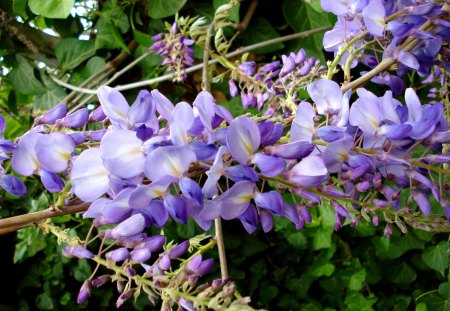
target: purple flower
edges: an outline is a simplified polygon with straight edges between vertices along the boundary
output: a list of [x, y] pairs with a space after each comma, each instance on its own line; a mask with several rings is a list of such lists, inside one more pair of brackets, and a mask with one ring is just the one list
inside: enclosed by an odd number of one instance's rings
[[261, 137], [258, 127], [254, 121], [249, 118], [245, 117], [239, 117], [232, 122], [227, 132], [227, 145], [231, 153], [236, 160], [242, 164], [247, 164], [259, 146], [260, 145]]
[[322, 182], [326, 180], [328, 176], [328, 172], [323, 160], [319, 155], [311, 155], [303, 159], [288, 172], [287, 171], [284, 175], [286, 179], [297, 184], [301, 186], [310, 187], [315, 187], [319, 186]]
[[247, 62], [241, 63], [238, 67], [240, 71], [241, 71], [243, 75], [250, 77], [251, 75], [252, 77], [255, 72], [255, 67], [256, 63], [253, 61], [249, 61], [251, 62]]

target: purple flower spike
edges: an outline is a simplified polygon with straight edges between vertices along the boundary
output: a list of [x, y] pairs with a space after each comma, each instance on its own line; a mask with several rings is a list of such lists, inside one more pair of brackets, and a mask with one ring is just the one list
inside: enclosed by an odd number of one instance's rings
[[119, 224], [113, 229], [111, 234], [113, 238], [126, 237], [132, 236], [142, 232], [145, 226], [145, 219], [143, 215], [141, 214], [135, 214], [122, 222]]
[[299, 163], [293, 167], [290, 171], [285, 174], [286, 178], [290, 181], [296, 183], [301, 186], [310, 187], [315, 187], [319, 186], [322, 182], [326, 180], [328, 176], [327, 174], [328, 172], [322, 158], [317, 155], [313, 155], [305, 158]]
[[165, 176], [169, 176], [177, 178], [181, 178], [188, 169], [190, 164], [196, 161], [196, 157], [194, 152], [186, 146], [166, 146], [164, 147], [160, 147], [150, 153], [146, 158], [144, 172], [146, 177], [153, 181]]
[[9, 175], [4, 175], [0, 177], [0, 188], [2, 188], [9, 193], [14, 195], [17, 196], [23, 196], [27, 193], [27, 189], [24, 183], [17, 177], [13, 175], [7, 174]]
[[57, 120], [55, 124], [58, 126], [68, 127], [75, 128], [81, 127], [85, 125], [88, 122], [89, 114], [88, 110], [85, 108], [83, 108], [61, 119]]
[[99, 148], [86, 149], [75, 161], [71, 173], [71, 179], [74, 193], [77, 197], [86, 202], [92, 202], [108, 191], [109, 187], [109, 173], [103, 165], [103, 161], [101, 157]]
[[107, 132], [103, 137], [100, 146], [101, 156], [107, 170], [111, 172], [111, 174], [124, 178], [131, 178], [141, 174], [144, 170], [145, 155], [143, 151], [142, 142], [136, 135], [136, 132], [123, 129], [115, 129]]
[[43, 115], [37, 118], [36, 119], [35, 121], [37, 125], [44, 124], [55, 124], [56, 120], [63, 118], [66, 114], [67, 112], [67, 108], [65, 104], [64, 103], [60, 103], [48, 111]]
[[246, 165], [260, 145], [261, 137], [258, 127], [255, 122], [251, 119], [246, 117], [239, 117], [232, 122], [227, 132], [227, 145], [230, 151], [234, 158], [242, 164]]
[[72, 257], [82, 259], [90, 259], [94, 258], [94, 254], [82, 247], [75, 246], [71, 245], [67, 245], [62, 251], [62, 254], [67, 257]]
[[68, 162], [75, 148], [75, 144], [71, 137], [60, 132], [56, 132], [51, 134], [41, 136], [39, 139], [35, 148], [38, 159], [42, 168], [50, 172], [58, 173], [63, 171], [67, 169]]

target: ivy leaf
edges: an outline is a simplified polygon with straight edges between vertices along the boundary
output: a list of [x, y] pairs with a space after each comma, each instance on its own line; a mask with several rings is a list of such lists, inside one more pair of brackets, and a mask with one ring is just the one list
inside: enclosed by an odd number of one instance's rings
[[48, 77], [44, 76], [43, 80], [46, 86], [46, 92], [37, 97], [33, 104], [33, 113], [36, 115], [42, 114], [44, 112], [52, 108], [56, 105], [60, 103], [63, 98], [67, 95], [64, 89], [60, 86], [55, 83]]
[[127, 15], [123, 12], [123, 10], [117, 3], [117, 1], [113, 0], [115, 1], [108, 1], [104, 6], [102, 12], [101, 18], [105, 19], [108, 22], [115, 26], [119, 29], [121, 33], [126, 33], [129, 29], [130, 26]]
[[[279, 33], [273, 28], [269, 21], [264, 18], [259, 17], [255, 20], [248, 28], [245, 32], [242, 33], [244, 45], [250, 45], [266, 41], [280, 37]], [[253, 50], [254, 53], [259, 54], [263, 54], [272, 52], [283, 48], [285, 46], [281, 43], [276, 43], [269, 46], [264, 47]]]
[[188, 0], [150, 0], [148, 4], [148, 15], [153, 18], [158, 19], [167, 17], [172, 16], [179, 11], [180, 11], [187, 1]]
[[[287, 22], [292, 29], [297, 32], [305, 31], [325, 26], [333, 26], [328, 18], [328, 13], [320, 13], [313, 7], [297, 0], [285, 0], [282, 5], [282, 12]], [[322, 49], [323, 47], [322, 40], [323, 34], [319, 33], [308, 37], [296, 40], [296, 43], [307, 50], [309, 55], [323, 59]]]
[[104, 69], [106, 65], [104, 58], [97, 56], [95, 56], [90, 59], [89, 60], [86, 65], [86, 69], [87, 69], [90, 75], [92, 75], [101, 70], [102, 69]]
[[25, 58], [17, 54], [16, 59], [18, 63], [17, 67], [13, 69], [9, 75], [11, 83], [12, 83], [16, 91], [26, 95], [37, 95], [41, 94], [45, 92], [45, 88], [43, 84], [35, 77], [32, 66], [28, 62]]
[[38, 309], [43, 310], [50, 310], [54, 309], [54, 305], [52, 300], [50, 296], [46, 293], [40, 293], [36, 298], [36, 305]]
[[442, 274], [444, 274], [445, 269], [449, 267], [449, 251], [450, 251], [448, 242], [442, 241], [438, 245], [427, 247], [422, 254], [422, 258], [426, 265], [432, 269], [438, 271]]
[[56, 46], [55, 53], [57, 58], [59, 62], [63, 69], [67, 70], [72, 69], [76, 67], [80, 64], [87, 59], [91, 57], [95, 54], [95, 47], [94, 42], [90, 41], [79, 40], [74, 38], [69, 38], [61, 40]]
[[70, 12], [74, 5], [75, 0], [44, 0], [46, 1], [38, 0], [28, 0], [28, 4], [32, 12], [36, 14], [36, 15], [40, 15], [49, 18], [59, 18], [63, 19], [69, 16]]
[[95, 41], [95, 50], [103, 48], [110, 49], [120, 48], [128, 52], [128, 48], [116, 26], [107, 21], [105, 18], [101, 17], [97, 23], [96, 26], [98, 32], [97, 37]]

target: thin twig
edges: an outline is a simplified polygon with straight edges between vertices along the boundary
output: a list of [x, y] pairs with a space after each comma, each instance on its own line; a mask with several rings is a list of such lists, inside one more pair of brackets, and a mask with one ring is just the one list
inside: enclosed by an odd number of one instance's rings
[[254, 14], [259, 1], [260, 0], [251, 0], [251, 2], [244, 17], [241, 22], [233, 24], [232, 27], [237, 30], [242, 31], [246, 30]]
[[82, 203], [80, 204], [63, 206], [62, 208], [58, 209], [51, 207], [41, 211], [20, 215], [2, 219], [0, 219], [0, 235], [15, 231], [20, 229], [34, 224], [49, 218], [86, 211], [90, 204], [91, 203]]

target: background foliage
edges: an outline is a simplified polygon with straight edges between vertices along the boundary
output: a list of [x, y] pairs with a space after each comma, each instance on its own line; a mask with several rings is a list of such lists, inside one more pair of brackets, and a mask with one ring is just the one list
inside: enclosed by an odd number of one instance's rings
[[[240, 292], [251, 297], [255, 307], [280, 310], [450, 310], [449, 235], [412, 230], [405, 236], [396, 229], [390, 239], [384, 237], [383, 230], [363, 220], [355, 229], [345, 227], [337, 233], [333, 231], [334, 213], [325, 206], [315, 208], [313, 222], [300, 232], [284, 219], [277, 219], [274, 232], [267, 234], [258, 231], [249, 237], [238, 222], [225, 223], [225, 241], [231, 274], [238, 284]], [[172, 0], [118, 0], [98, 1], [50, 0], [16, 0], [0, 2], [0, 62], [1, 68], [0, 111], [7, 119], [6, 139], [23, 134], [31, 125], [33, 118], [65, 99], [71, 108], [81, 103], [97, 105], [95, 97], [87, 95], [75, 96], [49, 78], [49, 72], [56, 72], [69, 83], [96, 88], [124, 66], [145, 53], [152, 44], [151, 36], [164, 30], [164, 21], [173, 22], [176, 13], [182, 16], [204, 16], [211, 21], [215, 10], [227, 0], [200, 1]], [[7, 285], [0, 293], [0, 310], [47, 310], [110, 309], [113, 291], [107, 287], [96, 289], [88, 304], [78, 305], [74, 303], [81, 283], [90, 275], [92, 268], [86, 261], [69, 260], [61, 256], [56, 240], [31, 227], [1, 237], [1, 274]], [[268, 0], [260, 2], [248, 27], [237, 35], [232, 48], [254, 44], [287, 34], [335, 24], [334, 16], [321, 11], [319, 0]], [[26, 198], [18, 199], [3, 193], [0, 199], [0, 218], [47, 208], [51, 199], [32, 178], [27, 178], [29, 192]], [[322, 51], [322, 33], [303, 39], [299, 39], [258, 49], [248, 56], [250, 60], [269, 61], [280, 55], [304, 47], [309, 54], [324, 61], [328, 56]], [[152, 85], [175, 101], [183, 100], [192, 101], [200, 89], [201, 73], [192, 73], [184, 84], [168, 82]], [[159, 76], [163, 73], [160, 55], [150, 55], [113, 83], [119, 85]], [[231, 100], [226, 81], [213, 84], [213, 95], [236, 115], [245, 113], [238, 97]], [[202, 231], [191, 221], [187, 226], [172, 223], [164, 230], [168, 238], [178, 241]], [[56, 222], [82, 235], [89, 230], [78, 214], [56, 218]], [[251, 1], [243, 1], [229, 16], [235, 24], [242, 19]], [[143, 299], [132, 303], [128, 302], [123, 308], [142, 310], [150, 304]], [[204, 51], [195, 46], [195, 60], [200, 63]], [[231, 27], [226, 27], [226, 37], [232, 37], [237, 31]], [[139, 90], [125, 92], [126, 97], [134, 98]]]

